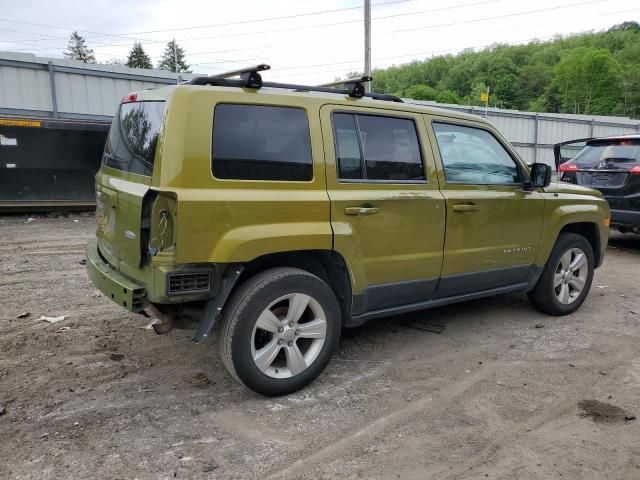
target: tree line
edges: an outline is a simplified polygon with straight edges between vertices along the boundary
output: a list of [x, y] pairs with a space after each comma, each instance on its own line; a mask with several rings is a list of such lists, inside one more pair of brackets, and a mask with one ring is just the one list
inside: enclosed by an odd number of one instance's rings
[[477, 51], [467, 50], [455, 55], [446, 55], [373, 71], [373, 91], [421, 100], [432, 100], [441, 103], [484, 105], [480, 95], [490, 89], [489, 105], [502, 108], [547, 112], [640, 117], [640, 25], [636, 22], [624, 22], [605, 31], [580, 34], [566, 37], [558, 36], [549, 42], [535, 41], [522, 45], [497, 45]]
[[[184, 49], [180, 47], [174, 39], [168, 42], [160, 60], [156, 68], [173, 72], [189, 72], [189, 66], [185, 61], [185, 54]], [[67, 49], [63, 53], [65, 58], [78, 60], [88, 63], [96, 63], [95, 55], [94, 51], [87, 46], [85, 38], [80, 35], [75, 30], [70, 37]], [[136, 42], [131, 49], [126, 60], [115, 59], [106, 63], [124, 65], [132, 68], [150, 69], [154, 68], [150, 57], [144, 49], [141, 43]]]

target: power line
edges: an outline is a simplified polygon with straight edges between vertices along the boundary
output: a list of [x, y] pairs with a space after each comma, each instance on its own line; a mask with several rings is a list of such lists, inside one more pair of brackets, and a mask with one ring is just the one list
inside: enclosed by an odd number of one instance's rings
[[[334, 22], [311, 25], [302, 25], [294, 27], [257, 31], [224, 34], [212, 36], [196, 37], [182, 39], [179, 41], [183, 42], [223, 38], [243, 36], [247, 36], [265, 34], [286, 32], [307, 29], [311, 29], [328, 26], [330, 27], [349, 24], [362, 23], [360, 18], [355, 20], [349, 20], [338, 22]], [[377, 16], [372, 18], [372, 21], [409, 16], [432, 13], [488, 4], [498, 2], [502, 0], [483, 0], [464, 4], [449, 6], [426, 10], [416, 11], [390, 15]]]
[[[448, 26], [480, 22], [490, 20], [524, 15], [596, 3], [600, 3], [605, 0], [593, 0], [591, 1], [574, 3], [542, 9], [481, 18], [443, 24], [420, 27], [415, 29], [406, 29], [401, 31], [419, 30], [426, 28], [436, 28]], [[328, 24], [321, 24], [284, 29], [223, 35], [211, 37], [201, 37], [183, 40], [180, 42], [189, 41], [202, 40], [210, 38], [215, 38], [265, 33], [272, 33], [295, 30], [302, 28], [315, 28], [323, 26], [330, 26], [349, 23], [360, 23], [361, 19], [352, 21], [340, 22]], [[491, 3], [495, 2], [500, 0], [485, 0], [459, 5], [445, 7], [436, 9], [374, 17], [374, 20], [426, 13], [431, 13], [437, 11], [448, 10]], [[235, 60], [219, 59], [212, 62], [196, 63], [193, 65], [206, 65], [210, 63], [241, 63], [247, 60]], [[189, 55], [190, 56], [227, 52], [233, 50], [221, 50], [223, 51], [200, 52]], [[46, 41], [57, 38], [66, 39], [68, 37], [49, 35], [50, 39], [43, 38], [39, 40]], [[105, 46], [122, 47], [129, 46], [132, 44], [101, 44]], [[319, 66], [326, 65], [347, 64], [359, 62], [358, 60], [353, 62], [339, 62], [331, 64], [319, 64]], [[119, 55], [102, 51], [95, 54], [103, 56], [112, 55]], [[12, 32], [24, 33], [33, 35], [36, 32], [24, 32], [13, 30], [7, 30]], [[400, 55], [386, 58], [406, 57], [411, 55]], [[164, 40], [155, 40], [151, 43], [164, 43]], [[255, 47], [244, 49], [236, 49], [236, 51], [254, 49]], [[374, 5], [382, 5], [402, 2], [386, 2], [388, 3]], [[617, 12], [607, 12], [602, 15], [612, 14]], [[21, 43], [18, 41], [9, 41], [12, 43]], [[397, 33], [396, 32], [384, 32], [382, 33]], [[299, 67], [292, 67], [289, 69], [295, 69]], [[623, 10], [616, 13], [623, 13]], [[633, 11], [634, 9], [625, 11]]]
[[[525, 45], [529, 43], [536, 42], [545, 41], [558, 38], [557, 34], [541, 37], [536, 37], [508, 42], [496, 42], [489, 44], [463, 47], [453, 49], [422, 52], [408, 54], [379, 57], [372, 59], [376, 61], [408, 57], [431, 56], [431, 57], [448, 53], [459, 52], [470, 49], [478, 51], [494, 47]], [[311, 75], [317, 73], [336, 72], [343, 69], [339, 68], [328, 70], [321, 70], [289, 74], [280, 74], [280, 72], [290, 70], [297, 70], [305, 68], [340, 65], [357, 64], [362, 64], [361, 60], [354, 60], [352, 61], [338, 62], [321, 64], [303, 65], [292, 67], [280, 68], [272, 70], [268, 75], [272, 78], [277, 78], [287, 76], [294, 76]], [[570, 35], [560, 37], [561, 40], [576, 34], [568, 34]], [[390, 66], [385, 67], [377, 66], [372, 69], [389, 68]], [[627, 11], [633, 11], [638, 9], [616, 12], [610, 13], [623, 13]]]
[[[179, 27], [173, 28], [139, 32], [129, 32], [128, 35], [141, 34], [158, 33], [171, 32], [183, 30], [188, 30], [212, 28], [237, 25], [242, 24], [254, 23], [288, 19], [319, 15], [323, 14], [363, 9], [362, 5], [352, 7], [349, 7], [311, 12], [282, 16], [273, 17], [248, 20], [242, 20], [223, 23], [185, 27]], [[402, 3], [406, 3], [412, 0], [392, 0], [394, 1], [383, 2], [370, 5], [374, 7]]]
[[[151, 40], [128, 36], [131, 35], [139, 35], [153, 33], [157, 33], [172, 32], [184, 30], [202, 29], [270, 21], [313, 16], [322, 14], [354, 10], [364, 8], [361, 6], [354, 6], [345, 8], [325, 10], [298, 14], [249, 20], [242, 20], [216, 24], [172, 28], [166, 29], [118, 34], [82, 30], [50, 24], [4, 18], [0, 18], [0, 21], [14, 23], [44, 27], [55, 28], [60, 30], [75, 31], [81, 33], [93, 35], [124, 38], [136, 41], [141, 41], [151, 43], [164, 43], [165, 41]], [[402, 3], [406, 3], [412, 0], [392, 0], [392, 1], [377, 3], [372, 6], [381, 6]], [[4, 29], [2, 30], [19, 33], [33, 33], [14, 30], [8, 30]], [[53, 38], [68, 38], [54, 35]], [[105, 46], [110, 46], [113, 44], [105, 44]], [[123, 45], [112, 45], [115, 46], [125, 46]]]
[[[457, 25], [489, 20], [496, 18], [502, 18], [506, 17], [519, 16], [546, 11], [554, 10], [595, 3], [601, 3], [606, 0], [588, 0], [590, 1], [552, 7], [544, 9], [533, 10], [531, 11], [514, 13], [505, 15], [468, 20], [466, 21], [454, 22], [447, 24], [434, 25], [427, 27], [421, 27], [418, 29], [427, 28], [435, 28], [453, 25]], [[341, 64], [346, 65], [360, 63], [359, 59], [354, 61], [336, 62], [325, 64], [317, 64], [317, 66], [328, 66]], [[388, 18], [419, 13], [422, 12], [412, 12], [412, 13], [392, 15], [376, 18]], [[464, 6], [476, 5], [481, 4], [492, 3], [496, 0], [489, 0], [491, 1], [478, 2], [471, 4], [467, 4]], [[457, 7], [445, 7], [441, 9], [431, 10], [431, 12], [438, 10], [446, 10]], [[386, 57], [388, 58], [405, 57], [411, 55], [401, 55], [399, 56]], [[355, 21], [350, 21], [347, 23], [359, 22], [362, 20], [357, 20]], [[624, 13], [625, 11], [619, 12], [612, 12], [606, 13]], [[200, 63], [197, 65], [206, 65], [209, 63]], [[288, 69], [296, 69], [299, 67], [292, 67]], [[396, 32], [388, 32], [392, 34]], [[278, 69], [279, 71], [284, 69]], [[463, 5], [457, 6], [462, 7]]]
[[436, 28], [474, 23], [490, 20], [506, 18], [550, 11], [567, 8], [586, 5], [596, 3], [601, 3], [609, 0], [592, 0], [585, 2], [581, 2], [546, 8], [502, 15], [494, 16], [462, 21], [433, 25], [429, 25], [413, 28], [397, 30], [391, 33], [405, 32], [421, 30], [429, 28]]
[[[256, 31], [223, 34], [211, 36], [205, 36], [180, 39], [181, 43], [192, 41], [206, 40], [213, 39], [256, 35], [276, 33], [318, 28], [328, 26], [330, 27], [349, 24], [361, 23], [361, 19], [337, 22], [325, 23], [310, 25], [304, 25], [293, 27]], [[373, 17], [372, 21], [394, 18], [439, 12], [494, 3], [501, 0], [483, 0], [464, 4], [448, 6], [439, 8]], [[132, 45], [131, 43], [121, 44], [102, 43], [92, 44], [92, 48], [111, 47], [127, 47]], [[146, 40], [140, 39], [143, 45], [165, 43], [169, 40]], [[66, 39], [67, 37], [56, 36], [57, 38]], [[25, 40], [24, 42], [41, 40]], [[399, 2], [389, 2], [383, 5]], [[19, 32], [22, 33], [31, 33], [29, 32]], [[149, 32], [139, 32], [142, 33], [151, 33]], [[410, 0], [401, 0], [404, 2]], [[377, 4], [379, 6], [384, 4]]]

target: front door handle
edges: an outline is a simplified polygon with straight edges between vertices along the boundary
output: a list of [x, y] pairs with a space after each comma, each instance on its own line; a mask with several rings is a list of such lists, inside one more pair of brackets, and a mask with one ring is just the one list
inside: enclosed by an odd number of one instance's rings
[[453, 206], [453, 210], [457, 212], [475, 212], [480, 210], [480, 206], [476, 204], [457, 204]]
[[355, 215], [362, 216], [371, 215], [379, 212], [379, 207], [345, 207], [345, 214], [350, 215]]

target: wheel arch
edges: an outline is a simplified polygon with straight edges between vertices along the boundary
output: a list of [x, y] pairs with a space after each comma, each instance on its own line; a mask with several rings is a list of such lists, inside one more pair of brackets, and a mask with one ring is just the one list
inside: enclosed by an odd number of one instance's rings
[[[594, 267], [599, 267], [603, 261], [604, 249], [602, 234], [598, 224], [590, 219], [588, 220], [577, 219], [574, 221], [569, 221], [558, 226], [554, 235], [546, 235], [547, 241], [543, 241], [541, 245], [542, 246], [536, 264], [541, 267], [544, 267], [554, 246], [562, 233], [574, 233], [585, 237], [590, 244], [593, 250], [595, 263]], [[604, 241], [606, 245], [606, 237]]]
[[315, 275], [329, 285], [336, 297], [341, 310], [342, 324], [346, 323], [351, 314], [352, 299], [351, 276], [345, 260], [338, 252], [331, 250], [299, 250], [297, 251], [278, 252], [260, 256], [244, 264], [242, 273], [236, 283], [234, 289], [238, 287], [248, 279], [261, 272], [271, 268], [284, 267], [299, 268]]
[[601, 264], [602, 257], [600, 249], [601, 243], [599, 231], [597, 225], [593, 222], [576, 222], [574, 223], [570, 223], [566, 225], [560, 230], [559, 235], [566, 232], [578, 234], [586, 238], [590, 244], [593, 250], [595, 263], [595, 267]]

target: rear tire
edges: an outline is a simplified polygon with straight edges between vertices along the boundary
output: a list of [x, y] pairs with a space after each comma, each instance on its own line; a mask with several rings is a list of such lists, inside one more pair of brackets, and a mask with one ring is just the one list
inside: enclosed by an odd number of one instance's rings
[[560, 316], [572, 313], [582, 305], [590, 289], [592, 283], [594, 270], [594, 254], [590, 242], [584, 237], [574, 233], [562, 233], [558, 238], [541, 275], [533, 291], [529, 293], [529, 299], [538, 310], [551, 315]]
[[306, 271], [294, 268], [274, 268], [260, 273], [249, 279], [233, 294], [222, 315], [218, 343], [223, 362], [233, 377], [255, 392], [268, 396], [283, 395], [297, 391], [311, 382], [324, 370], [337, 346], [340, 335], [341, 321], [340, 309], [336, 298], [330, 287], [318, 277]]

